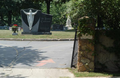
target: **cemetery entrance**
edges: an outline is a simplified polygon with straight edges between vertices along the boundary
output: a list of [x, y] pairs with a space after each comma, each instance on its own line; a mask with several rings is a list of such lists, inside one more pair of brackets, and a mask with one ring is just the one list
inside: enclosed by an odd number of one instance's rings
[[[69, 41], [69, 38], [67, 41], [63, 39], [62, 41], [44, 41], [46, 40], [40, 41], [20, 41], [0, 41], [0, 54], [1, 52], [0, 61], [0, 66], [2, 67], [19, 68], [54, 68], [66, 68], [75, 67], [77, 63], [77, 47], [76, 49], [77, 44], [77, 40], [75, 37], [75, 41]], [[42, 13], [40, 10], [33, 9], [29, 8], [31, 9], [25, 9], [21, 10], [22, 24], [23, 31], [22, 34], [34, 34], [36, 35], [41, 34], [45, 34], [50, 35], [50, 29], [52, 18], [52, 16], [47, 14]]]

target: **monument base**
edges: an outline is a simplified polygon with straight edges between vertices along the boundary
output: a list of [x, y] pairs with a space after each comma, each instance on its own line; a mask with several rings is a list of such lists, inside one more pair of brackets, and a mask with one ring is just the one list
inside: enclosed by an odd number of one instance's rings
[[29, 35], [27, 34], [38, 35], [51, 35], [53, 33], [49, 32], [22, 32], [23, 35]]
[[73, 27], [64, 27], [64, 30], [69, 30], [73, 29]]
[[13, 33], [12, 35], [19, 35], [17, 33]]

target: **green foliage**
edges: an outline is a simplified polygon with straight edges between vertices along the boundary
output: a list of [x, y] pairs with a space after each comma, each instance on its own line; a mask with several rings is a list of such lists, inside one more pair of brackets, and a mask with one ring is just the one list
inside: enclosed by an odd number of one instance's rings
[[120, 27], [120, 16], [119, 18], [120, 12], [120, 0], [72, 0], [72, 6], [71, 10], [72, 9], [70, 14], [71, 14], [73, 23], [74, 25], [74, 23], [78, 25], [78, 22], [79, 18], [84, 17], [82, 16], [86, 16], [91, 17], [96, 19], [96, 23], [97, 27], [103, 27], [113, 29], [119, 29]]
[[46, 7], [47, 5], [44, 1], [41, 6], [41, 10], [43, 13], [47, 13], [47, 10], [46, 12], [47, 8]]
[[[105, 50], [111, 53], [114, 52], [117, 56], [119, 60], [120, 54], [120, 43], [119, 39], [120, 40], [119, 36], [120, 32], [120, 15], [119, 17], [120, 13], [120, 0], [72, 0], [73, 3], [71, 4], [73, 5], [72, 8], [71, 13], [70, 13], [72, 17], [73, 21], [73, 23], [77, 24], [78, 25], [78, 29], [81, 35], [82, 34], [94, 34], [94, 33], [90, 26], [89, 27], [89, 22], [91, 22], [91, 21], [90, 19], [88, 23], [88, 19], [84, 19], [80, 20], [81, 17], [87, 16], [91, 18], [94, 18], [96, 21], [96, 27], [100, 27], [104, 28], [103, 27], [107, 29], [109, 28], [109, 31], [106, 32], [106, 35], [114, 40], [113, 47], [107, 47], [104, 45], [100, 43], [99, 41], [100, 40], [96, 38], [96, 35], [94, 39], [94, 40], [98, 42]], [[99, 64], [104, 68], [107, 67], [103, 64]], [[118, 64], [120, 61], [116, 63], [116, 65], [117, 65], [119, 69], [120, 67]], [[99, 36], [98, 34], [97, 36]]]
[[91, 24], [94, 23], [93, 19], [89, 18], [90, 17], [86, 18], [83, 17], [83, 19], [80, 19], [78, 22], [78, 30], [80, 34], [84, 34], [85, 36], [85, 34], [94, 35], [95, 32], [94, 31], [92, 28], [93, 27], [94, 29], [94, 25]]
[[82, 1], [84, 0], [72, 0], [71, 3], [72, 3], [70, 8], [71, 8], [70, 14], [72, 19], [72, 25], [78, 25], [78, 19], [86, 15], [85, 12], [84, 7], [83, 9], [83, 5]]
[[17, 22], [20, 23], [20, 10], [24, 8], [24, 9], [29, 8], [33, 8], [40, 9], [41, 7], [40, 8], [40, 3], [37, 3], [32, 0], [26, 1], [28, 0], [1, 0], [0, 3], [0, 8], [1, 6], [0, 13], [0, 21], [4, 23], [0, 23], [0, 24], [5, 25], [9, 25], [10, 26], [12, 24]]
[[120, 38], [119, 33], [120, 35], [120, 30], [113, 30], [109, 31], [106, 31], [106, 36], [114, 40], [113, 45], [113, 47], [108, 47], [106, 50], [109, 52], [114, 52], [119, 59], [120, 55]]
[[53, 16], [52, 20], [53, 24], [58, 24], [65, 25], [66, 20], [66, 18], [67, 20], [65, 11], [66, 9], [66, 5], [64, 4], [61, 5], [53, 3], [51, 5], [51, 12], [50, 12]]
[[39, 2], [43, 2], [41, 3], [45, 2], [46, 4], [46, 10], [49, 15], [50, 12], [51, 7], [50, 9], [51, 6], [51, 3], [60, 4], [64, 3], [70, 0], [34, 0], [32, 1]]
[[119, 18], [120, 12], [120, 1], [118, 0], [84, 0], [83, 2], [85, 10], [86, 10], [88, 16], [91, 16], [96, 18], [98, 23], [98, 20], [99, 22], [98, 15], [102, 21], [104, 27], [108, 27], [112, 29], [118, 29], [120, 26], [120, 21], [119, 23], [120, 19], [120, 16]]
[[[50, 12], [53, 16], [53, 23], [64, 24], [65, 24], [66, 17], [66, 13], [64, 13], [66, 10], [66, 5], [62, 5], [64, 4], [68, 1], [70, 0], [28, 0], [30, 1], [26, 0], [1, 0], [0, 3], [0, 8], [1, 6], [0, 13], [0, 24], [2, 25], [6, 25], [4, 24], [9, 25], [15, 23], [20, 24], [21, 20], [20, 19], [20, 10], [22, 9], [33, 8], [37, 9], [42, 10], [43, 13], [47, 13], [49, 8], [50, 10], [51, 8]], [[48, 4], [50, 1], [50, 5]]]
[[36, 0], [31, 0], [27, 1], [29, 0], [23, 0], [25, 1], [21, 1], [21, 6], [19, 6], [23, 9], [31, 8], [40, 9], [41, 9], [41, 2], [40, 1], [36, 2], [34, 1]]

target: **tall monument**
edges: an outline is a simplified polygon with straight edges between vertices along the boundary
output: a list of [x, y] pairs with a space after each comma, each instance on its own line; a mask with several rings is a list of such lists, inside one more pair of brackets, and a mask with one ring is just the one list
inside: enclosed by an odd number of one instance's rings
[[40, 10], [35, 10], [37, 9], [28, 8], [30, 9], [22, 9], [21, 11], [21, 15], [22, 19], [21, 17], [22, 22], [22, 26], [23, 30], [22, 34], [51, 34], [50, 31], [52, 20], [52, 15], [42, 13]]
[[32, 28], [33, 23], [34, 19], [34, 15], [39, 11], [37, 10], [36, 12], [32, 12], [31, 8], [29, 11], [30, 12], [25, 12], [23, 9], [23, 12], [27, 15], [27, 19], [29, 24], [29, 30], [33, 29]]

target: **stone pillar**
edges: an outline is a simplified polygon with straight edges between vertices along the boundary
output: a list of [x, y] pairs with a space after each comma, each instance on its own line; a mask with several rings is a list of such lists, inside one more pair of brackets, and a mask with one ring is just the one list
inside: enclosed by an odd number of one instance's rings
[[[82, 20], [86, 19], [86, 22], [82, 21], [78, 21], [80, 22], [84, 22], [85, 24], [84, 28], [83, 28], [82, 30], [80, 30], [79, 29], [80, 34], [78, 35], [79, 39], [79, 47], [78, 45], [79, 48], [78, 53], [78, 57], [77, 68], [79, 72], [87, 72], [94, 71], [94, 44], [93, 43], [94, 35], [89, 35], [85, 34], [85, 35], [82, 34], [80, 33], [84, 31], [84, 32], [84, 33], [88, 33], [86, 32], [89, 31], [89, 30], [86, 31], [85, 32], [83, 29], [85, 29], [89, 29], [93, 31], [94, 31], [94, 28], [95, 24], [94, 20], [90, 19], [90, 18], [85, 16], [85, 17], [80, 18], [80, 20]], [[79, 25], [79, 27], [84, 27], [80, 25]]]
[[[90, 37], [90, 36], [88, 37], [92, 39], [90, 39], [81, 37], [79, 37], [79, 46], [78, 59], [77, 67], [79, 72], [85, 72], [94, 71], [94, 45], [90, 42], [93, 38]], [[85, 36], [84, 35], [84, 37], [85, 37]]]

